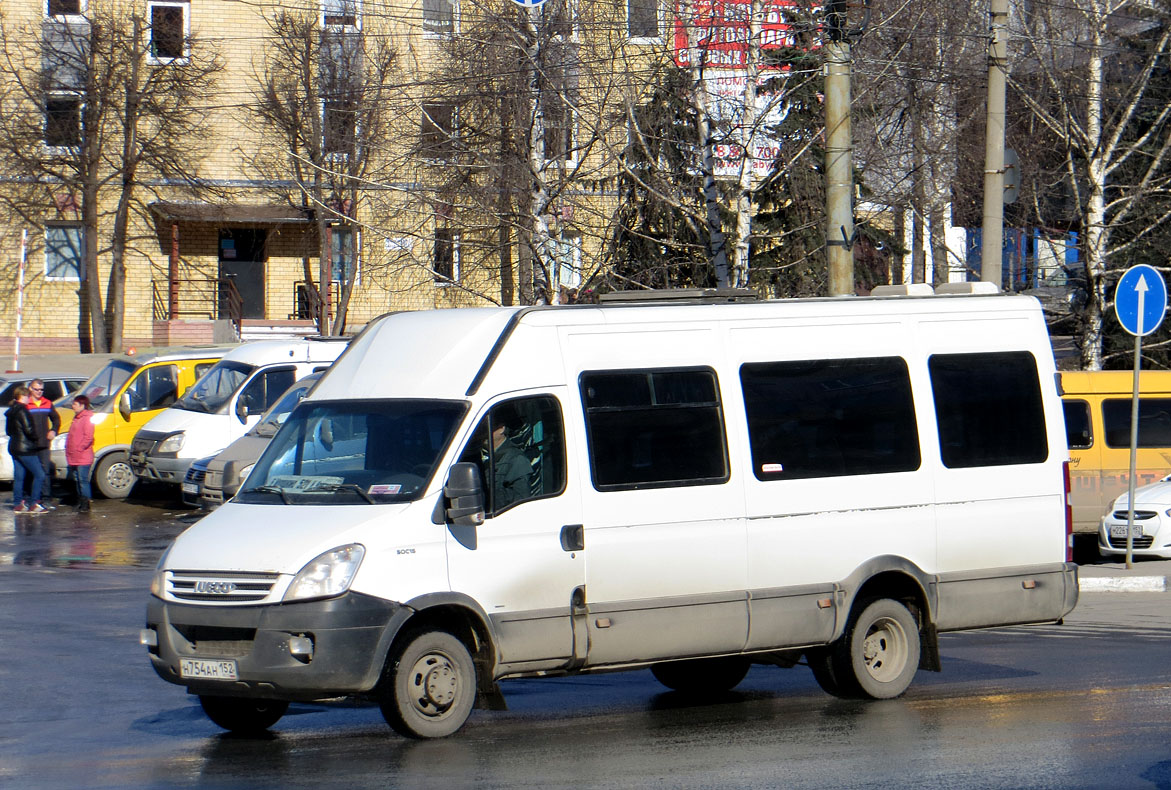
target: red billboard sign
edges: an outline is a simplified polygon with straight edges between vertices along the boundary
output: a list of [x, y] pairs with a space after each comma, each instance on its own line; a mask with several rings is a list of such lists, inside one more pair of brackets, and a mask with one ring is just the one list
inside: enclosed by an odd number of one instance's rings
[[[691, 66], [693, 57], [701, 58], [705, 65], [723, 69], [746, 68], [749, 33], [749, 17], [752, 5], [751, 0], [675, 0], [674, 55], [676, 64], [683, 68]], [[798, 47], [798, 29], [794, 22], [796, 18], [803, 17], [803, 26], [808, 25], [811, 16], [809, 3], [795, 0], [763, 0], [764, 18], [761, 25], [760, 49], [769, 50]]]

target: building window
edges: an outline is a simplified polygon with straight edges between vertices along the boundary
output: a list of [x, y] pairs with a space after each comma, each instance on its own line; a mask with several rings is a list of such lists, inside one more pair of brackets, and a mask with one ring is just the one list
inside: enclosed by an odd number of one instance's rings
[[790, 361], [743, 364], [740, 373], [755, 478], [764, 481], [801, 479], [917, 471], [922, 463], [908, 365], [899, 357], [870, 358]]
[[347, 27], [356, 28], [360, 27], [360, 4], [355, 0], [322, 0], [321, 7], [322, 11], [321, 24], [326, 27]]
[[46, 15], [52, 17], [80, 16], [84, 12], [85, 8], [83, 0], [47, 0], [46, 9]]
[[551, 92], [544, 97], [544, 137], [545, 157], [547, 161], [563, 161], [570, 162], [574, 160], [574, 133], [575, 111], [567, 99], [561, 93]]
[[457, 32], [457, 0], [423, 0], [423, 28], [425, 35], [433, 37], [452, 36]]
[[354, 153], [356, 140], [356, 113], [351, 102], [341, 100], [333, 100], [324, 102], [323, 113], [323, 153], [330, 156], [345, 156]]
[[600, 491], [719, 484], [729, 480], [728, 458], [717, 378], [711, 369], [588, 371], [581, 374], [580, 385], [586, 420], [588, 450], [593, 486]]
[[553, 254], [553, 280], [559, 287], [567, 289], [575, 289], [581, 286], [581, 261], [582, 255], [581, 236], [573, 232], [565, 231], [557, 238], [553, 240], [554, 247]]
[[456, 114], [455, 105], [448, 103], [423, 103], [422, 110], [420, 136], [420, 154], [427, 159], [441, 160], [449, 158], [454, 152], [454, 145]]
[[188, 11], [188, 2], [148, 2], [148, 11], [150, 23], [150, 52], [152, 63], [166, 63], [185, 58], [188, 54], [186, 44], [189, 32]]
[[48, 147], [58, 149], [70, 149], [81, 144], [81, 97], [70, 94], [52, 94], [45, 99], [44, 143]]
[[458, 231], [450, 228], [436, 228], [434, 242], [434, 259], [433, 266], [435, 283], [442, 285], [449, 284], [459, 280], [460, 251], [460, 235]]
[[45, 276], [47, 280], [79, 281], [84, 270], [83, 245], [83, 227], [79, 224], [48, 225], [45, 230]]
[[659, 5], [658, 0], [627, 0], [627, 34], [630, 39], [649, 41], [649, 40], [657, 40], [660, 36]]
[[934, 400], [942, 461], [947, 469], [1042, 463], [1048, 458], [1049, 451], [1044, 412], [1035, 358], [1026, 351], [1013, 352], [931, 355], [928, 364]]
[[354, 232], [352, 227], [341, 225], [331, 225], [330, 230], [331, 270], [331, 279], [338, 283], [344, 283], [356, 277], [356, 248], [354, 244]]

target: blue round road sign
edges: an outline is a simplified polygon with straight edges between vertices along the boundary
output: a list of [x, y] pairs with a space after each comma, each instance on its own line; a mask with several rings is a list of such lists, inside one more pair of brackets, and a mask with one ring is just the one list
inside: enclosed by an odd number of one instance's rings
[[513, 0], [513, 2], [523, 7], [530, 8], [537, 7], [543, 4], [546, 0]]
[[1148, 265], [1140, 264], [1125, 271], [1115, 291], [1115, 312], [1122, 327], [1130, 334], [1141, 337], [1151, 334], [1161, 324], [1167, 309], [1167, 291], [1165, 282], [1159, 271]]

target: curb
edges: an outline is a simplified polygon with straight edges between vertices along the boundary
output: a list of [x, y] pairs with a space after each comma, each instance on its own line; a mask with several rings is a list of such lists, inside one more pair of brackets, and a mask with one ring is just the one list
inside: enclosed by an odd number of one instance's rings
[[1079, 592], [1165, 592], [1167, 588], [1167, 578], [1163, 576], [1137, 576], [1133, 577], [1079, 577]]

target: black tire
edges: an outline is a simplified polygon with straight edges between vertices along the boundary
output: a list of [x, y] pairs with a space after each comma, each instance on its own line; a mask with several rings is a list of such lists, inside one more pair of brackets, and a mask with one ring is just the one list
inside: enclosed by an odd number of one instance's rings
[[403, 736], [421, 739], [446, 737], [461, 728], [469, 716], [475, 702], [477, 685], [474, 663], [466, 646], [452, 635], [442, 631], [423, 631], [406, 637], [389, 661], [380, 706], [383, 716], [390, 727]]
[[737, 657], [723, 657], [721, 658], [685, 660], [660, 663], [652, 665], [651, 670], [655, 678], [666, 687], [684, 693], [693, 694], [725, 692], [732, 689], [743, 680], [750, 667], [748, 660]]
[[204, 696], [200, 695], [200, 702], [204, 712], [213, 723], [228, 731], [246, 734], [256, 734], [266, 731], [282, 717], [286, 711], [289, 703], [285, 701], [231, 697]]
[[109, 499], [117, 499], [126, 498], [132, 490], [137, 479], [129, 464], [127, 454], [122, 452], [112, 452], [103, 457], [98, 463], [93, 473], [92, 481], [102, 495]]
[[901, 603], [888, 599], [879, 599], [868, 602], [859, 602], [843, 636], [826, 652], [827, 659], [823, 662], [811, 655], [809, 661], [820, 686], [832, 695], [849, 698], [890, 699], [902, 695], [909, 686], [919, 665], [921, 645], [918, 627], [910, 611]]
[[832, 649], [809, 650], [806, 654], [806, 659], [816, 681], [821, 689], [832, 696], [843, 698], [848, 698], [852, 697], [848, 689], [844, 689], [834, 673], [833, 664]]

